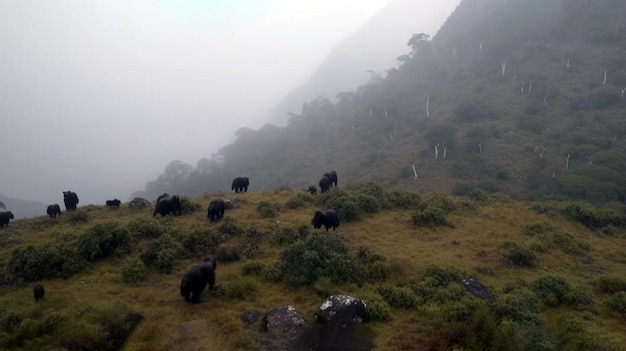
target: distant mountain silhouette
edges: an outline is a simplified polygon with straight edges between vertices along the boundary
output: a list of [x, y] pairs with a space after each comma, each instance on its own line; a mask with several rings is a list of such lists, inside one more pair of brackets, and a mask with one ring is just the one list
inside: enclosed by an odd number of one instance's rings
[[[378, 12], [364, 25], [351, 36], [336, 47], [332, 51], [307, 81], [293, 90], [272, 112], [271, 123], [282, 124], [287, 122], [289, 113], [300, 113], [303, 104], [321, 96], [333, 100], [338, 92], [353, 91], [356, 87], [367, 83], [371, 75], [385, 75], [385, 71], [397, 65], [397, 57], [408, 50], [407, 43], [414, 33], [427, 32], [432, 31], [433, 36], [442, 22], [451, 12], [450, 6], [441, 6], [427, 12], [423, 11], [423, 2], [416, 0], [397, 0], [390, 3]], [[441, 2], [451, 4], [459, 1], [451, 0], [446, 0]]]
[[36, 201], [13, 198], [0, 194], [0, 202], [4, 203], [7, 209], [0, 209], [0, 211], [10, 211], [15, 215], [15, 219], [29, 217], [33, 217], [37, 216], [46, 215], [46, 211], [48, 204], [41, 203]]

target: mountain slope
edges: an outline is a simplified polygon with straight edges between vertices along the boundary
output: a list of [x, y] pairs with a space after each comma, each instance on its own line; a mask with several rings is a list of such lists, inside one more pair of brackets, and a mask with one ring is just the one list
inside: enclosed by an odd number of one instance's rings
[[[46, 210], [48, 205], [35, 201], [19, 199], [3, 196], [5, 195], [0, 194], [0, 202], [4, 203], [7, 209], [6, 210], [11, 211], [14, 215], [16, 219], [28, 217], [32, 217], [39, 216], [46, 213]], [[0, 211], [5, 211], [1, 209], [0, 209]]]
[[476, 188], [489, 192], [503, 192], [524, 199], [571, 198], [599, 201], [624, 201], [626, 185], [626, 121], [622, 118], [625, 108], [626, 66], [623, 59], [626, 46], [626, 31], [615, 24], [626, 17], [626, 4], [616, 1], [604, 1], [588, 7], [585, 0], [558, 1], [520, 0], [464, 0], [449, 18], [435, 38], [417, 35], [411, 39], [407, 54], [399, 57], [400, 66], [352, 92], [340, 93], [337, 102], [322, 98], [312, 99], [284, 128], [268, 125], [256, 131], [245, 128], [239, 130], [235, 142], [222, 148], [209, 167], [210, 190], [227, 189], [234, 176], [249, 176], [252, 190], [274, 188], [284, 185], [301, 188], [317, 183], [323, 173], [333, 169], [338, 172], [340, 186], [374, 181], [385, 186], [405, 187], [422, 191], [439, 191], [467, 194]]
[[427, 12], [422, 9], [423, 5], [420, 1], [412, 0], [395, 0], [387, 5], [351, 36], [336, 47], [321, 64], [308, 80], [291, 92], [273, 111], [271, 121], [281, 125], [286, 123], [290, 112], [297, 113], [301, 110], [302, 104], [320, 96], [334, 99], [336, 94], [340, 92], [353, 90], [356, 86], [366, 83], [370, 77], [369, 70], [374, 74], [380, 74], [396, 63], [396, 58], [406, 47], [406, 42], [414, 32], [425, 32], [434, 33], [457, 4], [459, 0], [451, 0], [439, 1], [437, 6]]

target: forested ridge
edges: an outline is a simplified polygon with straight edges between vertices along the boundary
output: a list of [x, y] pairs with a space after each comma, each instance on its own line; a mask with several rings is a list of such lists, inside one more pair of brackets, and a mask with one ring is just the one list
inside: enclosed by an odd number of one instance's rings
[[387, 187], [406, 188], [419, 191], [437, 191], [465, 195], [477, 188], [485, 192], [503, 192], [520, 199], [582, 199], [590, 201], [624, 201], [626, 178], [624, 100], [626, 81], [625, 55], [626, 31], [620, 27], [626, 17], [626, 4], [615, 0], [591, 2], [586, 0], [464, 0], [433, 38], [419, 33], [408, 39], [407, 53], [398, 53], [398, 66], [382, 74], [372, 73], [369, 83], [331, 98], [313, 97], [296, 113], [291, 113], [287, 126], [266, 125], [258, 130], [243, 127], [236, 132], [237, 139], [194, 167], [179, 161], [172, 162], [162, 175], [134, 195], [149, 197], [166, 191], [190, 195], [230, 189], [230, 181], [238, 175], [251, 178], [251, 190], [273, 189], [282, 186], [301, 188], [316, 184], [324, 171], [337, 170], [341, 185], [358, 184], [372, 181]]

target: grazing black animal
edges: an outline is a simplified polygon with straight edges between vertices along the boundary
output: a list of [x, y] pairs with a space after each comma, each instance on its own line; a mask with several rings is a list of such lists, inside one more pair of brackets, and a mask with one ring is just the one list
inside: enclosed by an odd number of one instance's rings
[[319, 182], [319, 185], [321, 193], [323, 194], [329, 191], [330, 187], [330, 181], [328, 177], [324, 176], [324, 178], [323, 176]]
[[315, 229], [321, 228], [322, 224], [325, 228], [327, 232], [331, 226], [334, 230], [340, 225], [338, 216], [335, 210], [330, 209], [322, 212], [321, 210], [316, 211], [312, 220], [311, 223]]
[[150, 207], [151, 205], [151, 203], [147, 200], [142, 198], [136, 197], [129, 202], [129, 207], [132, 208], [139, 208]]
[[180, 198], [177, 194], [172, 196], [164, 197], [159, 200], [156, 205], [153, 214], [154, 218], [158, 212], [163, 218], [167, 214], [171, 213], [175, 215], [182, 215], [181, 209]]
[[52, 218], [54, 218], [61, 215], [61, 209], [59, 204], [52, 204], [47, 207], [47, 214]]
[[202, 263], [189, 269], [184, 275], [181, 282], [181, 294], [185, 299], [185, 301], [193, 303], [198, 303], [200, 294], [205, 288], [208, 283], [209, 289], [213, 289], [215, 284], [215, 279], [216, 259], [208, 259]]
[[309, 186], [307, 191], [312, 195], [316, 195], [317, 194], [317, 190], [315, 186]]
[[236, 193], [243, 192], [247, 192], [247, 191], [249, 184], [249, 178], [247, 177], [237, 177], [233, 179], [231, 189], [236, 191]]
[[0, 228], [7, 227], [8, 227], [9, 221], [9, 220], [14, 219], [14, 216], [12, 212], [11, 211], [7, 211], [5, 212], [0, 212]]
[[157, 204], [161, 199], [166, 198], [170, 196], [168, 193], [163, 193], [163, 194], [158, 196], [156, 202]]
[[76, 193], [71, 191], [63, 191], [64, 198], [64, 202], [66, 209], [66, 211], [72, 211], [76, 210], [76, 207], [79, 202], [79, 199]]
[[328, 178], [330, 183], [331, 188], [334, 185], [336, 188], [338, 179], [336, 171], [331, 171], [329, 172], [324, 174], [323, 176]]
[[111, 208], [119, 208], [121, 204], [121, 201], [119, 199], [116, 199], [112, 200], [107, 200], [105, 205]]
[[45, 292], [43, 285], [39, 283], [35, 284], [33, 289], [34, 297], [37, 303], [38, 302], [44, 298]]
[[222, 199], [217, 199], [211, 201], [208, 208], [207, 217], [208, 218], [212, 221], [216, 221], [222, 218], [223, 218], [225, 210], [226, 204], [225, 206], [225, 201]]

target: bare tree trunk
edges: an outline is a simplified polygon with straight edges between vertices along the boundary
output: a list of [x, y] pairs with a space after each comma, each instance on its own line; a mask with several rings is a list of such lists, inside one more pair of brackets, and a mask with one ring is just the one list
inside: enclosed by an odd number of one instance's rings
[[569, 164], [570, 154], [568, 154], [566, 158], [566, 162], [565, 167], [566, 165], [566, 169], [569, 169]]
[[412, 167], [414, 175], [414, 179], [417, 179], [417, 175], [416, 168], [414, 164], [415, 163], [412, 163]]
[[430, 118], [429, 105], [430, 96], [428, 96], [426, 102], [426, 110], [427, 118]]
[[604, 76], [602, 84], [605, 85], [607, 80], [607, 70], [604, 70]]

